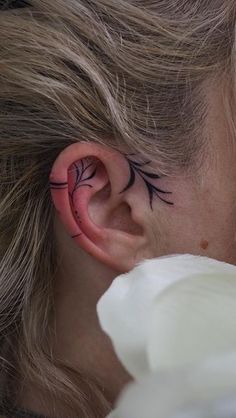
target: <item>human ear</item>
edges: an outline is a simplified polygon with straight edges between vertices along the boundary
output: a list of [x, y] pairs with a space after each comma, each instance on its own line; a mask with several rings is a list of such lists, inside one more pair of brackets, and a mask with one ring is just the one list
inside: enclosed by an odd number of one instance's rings
[[145, 214], [149, 205], [144, 182], [135, 180], [133, 170], [126, 155], [110, 147], [91, 142], [78, 142], [67, 147], [60, 153], [53, 165], [50, 176], [50, 185], [53, 202], [60, 219], [73, 240], [88, 253], [100, 261], [119, 271], [123, 272], [131, 270], [136, 264], [149, 255], [149, 240], [146, 228], [146, 218]]

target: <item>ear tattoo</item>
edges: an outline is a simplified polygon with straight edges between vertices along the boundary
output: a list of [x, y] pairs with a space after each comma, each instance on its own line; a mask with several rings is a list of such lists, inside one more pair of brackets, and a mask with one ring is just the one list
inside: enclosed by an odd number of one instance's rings
[[64, 189], [68, 187], [68, 183], [66, 182], [50, 182], [50, 188], [53, 189]]
[[[68, 171], [70, 174], [70, 182], [50, 182], [50, 186], [51, 190], [63, 190], [67, 188], [70, 199], [71, 207], [73, 209], [74, 215], [80, 225], [82, 222], [79, 213], [78, 209], [74, 209], [76, 208], [75, 198], [77, 190], [82, 187], [87, 187], [92, 188], [93, 186], [88, 182], [96, 175], [97, 169], [97, 160], [93, 158], [84, 158], [77, 162], [72, 164]], [[80, 229], [78, 224], [78, 232], [70, 237], [75, 238], [83, 234]]]
[[[72, 203], [73, 205], [74, 203], [74, 197], [76, 190], [80, 188], [81, 187], [87, 187], [91, 188], [94, 187], [90, 184], [86, 182], [92, 179], [96, 174], [97, 169], [97, 165], [94, 161], [94, 159], [89, 158], [85, 158], [80, 160], [80, 161], [73, 164], [71, 169], [69, 169], [69, 172], [74, 172], [74, 176], [72, 189], [69, 193]], [[77, 212], [76, 210], [75, 213]]]
[[147, 188], [149, 197], [149, 201], [151, 209], [153, 210], [153, 200], [154, 196], [155, 196], [165, 203], [169, 205], [174, 205], [174, 203], [164, 198], [164, 194], [165, 195], [173, 194], [171, 193], [173, 192], [165, 191], [159, 187], [154, 186], [150, 181], [151, 180], [161, 179], [162, 176], [145, 170], [142, 168], [151, 163], [151, 161], [143, 162], [142, 163], [129, 158], [129, 156], [134, 156], [137, 154], [126, 154], [125, 157], [129, 165], [130, 173], [130, 177], [128, 182], [124, 189], [119, 193], [122, 193], [129, 189], [134, 183], [136, 179], [137, 174], [144, 182]]
[[[93, 186], [88, 181], [95, 177], [97, 170], [97, 160], [88, 157], [81, 160], [73, 164], [71, 168], [69, 169], [69, 173], [72, 173], [72, 179], [69, 185], [69, 193], [71, 205], [73, 209], [75, 217], [80, 225], [82, 222], [79, 213], [78, 209], [76, 209], [75, 199], [75, 195], [79, 188], [83, 187], [87, 187], [92, 188]], [[80, 232], [72, 236], [72, 239], [82, 235], [81, 229]]]
[[[50, 183], [50, 187], [53, 193], [61, 191], [69, 196], [71, 209], [73, 212], [77, 230], [71, 237], [74, 238], [81, 236], [82, 232], [80, 226], [82, 222], [79, 212], [76, 200], [77, 192], [79, 193], [79, 189], [83, 187], [93, 188], [91, 181], [96, 175], [99, 169], [99, 162], [98, 158], [88, 157], [80, 160], [72, 164], [69, 169], [67, 174], [68, 175], [68, 181], [54, 181], [54, 177]], [[136, 154], [122, 154], [126, 160], [129, 166], [129, 170], [130, 174], [128, 182], [120, 193], [124, 192], [133, 186], [136, 180], [137, 176], [139, 176], [146, 186], [148, 193], [150, 207], [153, 211], [153, 199], [156, 197], [168, 205], [174, 205], [173, 202], [166, 198], [166, 195], [172, 194], [172, 192], [166, 191], [161, 188], [154, 185], [153, 180], [160, 180], [163, 176], [151, 172], [145, 168], [152, 161], [141, 162], [133, 159]]]

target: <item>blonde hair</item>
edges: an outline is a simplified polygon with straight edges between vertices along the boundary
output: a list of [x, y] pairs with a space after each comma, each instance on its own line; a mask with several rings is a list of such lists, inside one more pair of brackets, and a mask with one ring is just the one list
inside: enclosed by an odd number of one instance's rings
[[98, 382], [90, 376], [85, 376], [51, 354], [50, 343], [53, 332], [48, 323], [53, 316], [53, 296], [54, 280], [57, 267], [57, 249], [53, 231], [54, 211], [50, 198], [49, 175], [53, 163], [59, 153], [72, 142], [83, 140], [95, 141], [120, 149], [126, 147], [156, 161], [162, 171], [166, 173], [191, 166], [204, 149], [204, 125], [207, 113], [207, 105], [204, 95], [203, 82], [217, 74], [226, 74], [232, 91], [227, 102], [230, 110], [234, 93], [235, 0], [175, 0], [69, 0], [30, 0], [26, 2], [14, 2], [12, 9], [5, 7], [0, 11], [0, 308], [0, 370], [2, 402], [19, 390], [19, 379], [28, 379], [35, 383], [55, 400], [63, 399], [65, 406], [70, 405], [71, 415], [86, 418], [104, 417], [111, 406]]

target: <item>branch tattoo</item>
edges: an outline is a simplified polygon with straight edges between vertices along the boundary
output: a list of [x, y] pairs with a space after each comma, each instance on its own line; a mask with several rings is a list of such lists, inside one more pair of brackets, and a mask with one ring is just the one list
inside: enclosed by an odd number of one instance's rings
[[[69, 171], [72, 175], [72, 180], [70, 184], [67, 182], [50, 182], [50, 186], [51, 190], [59, 190], [68, 189], [71, 206], [74, 212], [74, 215], [78, 222], [78, 225], [82, 223], [80, 216], [75, 204], [75, 198], [76, 194], [80, 188], [85, 187], [94, 188], [90, 181], [96, 176], [98, 164], [98, 160], [94, 158], [86, 157], [75, 163], [70, 167]], [[172, 192], [167, 191], [153, 184], [153, 180], [160, 180], [162, 176], [151, 172], [146, 167], [151, 163], [150, 161], [144, 162], [136, 161], [135, 156], [137, 154], [128, 154], [123, 156], [125, 157], [129, 166], [129, 179], [125, 187], [121, 190], [121, 194], [133, 186], [137, 177], [140, 177], [147, 189], [150, 207], [153, 211], [153, 199], [156, 197], [168, 205], [173, 205], [174, 203], [168, 199], [168, 196], [172, 194]], [[83, 234], [80, 229], [71, 238], [75, 238]]]
[[[84, 158], [79, 161], [75, 163], [70, 167], [69, 172], [71, 175], [71, 180], [70, 184], [67, 182], [50, 182], [50, 188], [54, 190], [59, 190], [67, 188], [70, 199], [71, 206], [73, 209], [75, 217], [80, 225], [82, 221], [80, 217], [79, 212], [76, 208], [75, 199], [76, 193], [79, 188], [86, 187], [93, 188], [89, 181], [95, 177], [97, 170], [97, 160], [87, 157], [89, 158]], [[74, 238], [83, 235], [79, 227], [79, 231], [70, 237]]]
[[[90, 158], [85, 158], [73, 164], [70, 170], [73, 174], [72, 188], [69, 192], [70, 199], [72, 208], [76, 208], [75, 201], [75, 196], [76, 192], [79, 188], [86, 187], [92, 188], [93, 186], [88, 182], [95, 177], [97, 170], [97, 160]], [[78, 210], [74, 209], [75, 216], [80, 224], [82, 223]], [[83, 234], [81, 231], [80, 232], [72, 236], [73, 239]]]
[[152, 184], [151, 180], [157, 180], [162, 178], [162, 176], [157, 174], [146, 171], [145, 167], [152, 161], [142, 162], [135, 161], [128, 156], [133, 156], [136, 154], [127, 154], [126, 158], [129, 165], [130, 175], [129, 181], [125, 187], [120, 193], [124, 192], [130, 188], [134, 184], [136, 180], [136, 176], [139, 176], [143, 181], [148, 191], [149, 201], [150, 207], [153, 211], [153, 200], [155, 196], [165, 203], [169, 205], [175, 204], [164, 197], [173, 193], [172, 192], [166, 191]]

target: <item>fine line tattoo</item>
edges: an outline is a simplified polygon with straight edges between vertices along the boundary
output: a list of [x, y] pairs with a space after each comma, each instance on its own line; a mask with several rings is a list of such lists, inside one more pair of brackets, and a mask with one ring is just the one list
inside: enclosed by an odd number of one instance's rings
[[[80, 225], [82, 222], [79, 213], [77, 209], [75, 210], [76, 205], [75, 202], [75, 194], [78, 189], [82, 187], [87, 187], [92, 188], [93, 186], [88, 182], [95, 177], [97, 170], [97, 160], [88, 157], [80, 160], [79, 162], [73, 163], [72, 167], [69, 169], [69, 173], [71, 173], [71, 182], [69, 183], [66, 181], [62, 182], [56, 181], [50, 182], [50, 190], [63, 190], [69, 188], [68, 192], [70, 199], [71, 206], [73, 209], [76, 218]], [[82, 235], [81, 229], [70, 237], [75, 238]]]
[[68, 187], [68, 183], [66, 182], [50, 182], [50, 188], [53, 189], [64, 189]]
[[78, 233], [78, 234], [71, 236], [71, 238], [75, 238], [82, 235], [82, 233]]
[[[72, 207], [74, 208], [76, 207], [75, 200], [75, 194], [78, 189], [82, 187], [86, 187], [93, 188], [93, 186], [88, 182], [95, 177], [97, 170], [97, 161], [91, 160], [91, 158], [84, 158], [78, 162], [73, 164], [69, 172], [74, 174], [73, 176], [72, 187], [69, 193], [70, 198]], [[74, 209], [75, 216], [80, 224], [82, 223], [79, 213], [79, 211]], [[82, 235], [82, 232], [79, 233], [71, 236], [75, 238]]]
[[86, 181], [90, 180], [95, 177], [97, 170], [97, 165], [93, 160], [91, 163], [91, 159], [87, 158], [88, 159], [82, 159], [78, 162], [73, 164], [73, 168], [69, 171], [74, 173], [75, 174], [73, 187], [71, 192], [69, 192], [70, 197], [73, 205], [74, 205], [74, 198], [76, 190], [80, 188], [81, 187], [87, 187], [92, 188], [93, 186]]
[[[169, 205], [173, 205], [175, 204], [164, 197], [173, 193], [172, 192], [166, 191], [161, 188], [156, 186], [152, 184], [151, 180], [160, 180], [163, 176], [150, 172], [151, 171], [146, 171], [145, 167], [152, 162], [150, 161], [143, 162], [135, 161], [133, 157], [137, 154], [128, 154], [124, 155], [129, 165], [130, 175], [127, 185], [124, 188], [120, 193], [122, 193], [132, 187], [136, 180], [137, 175], [142, 179], [145, 184], [148, 191], [149, 201], [150, 206], [153, 211], [153, 200], [155, 195], [159, 199], [165, 203]], [[131, 160], [130, 155], [132, 158]]]
[[[68, 192], [71, 205], [78, 223], [82, 224], [78, 209], [75, 209], [76, 207], [75, 197], [76, 193], [80, 188], [85, 187], [93, 188], [93, 185], [89, 183], [96, 175], [98, 168], [98, 160], [92, 157], [88, 157], [80, 160], [72, 165], [68, 172], [71, 173], [70, 182], [50, 182], [50, 188], [53, 190], [63, 190], [68, 188]], [[137, 160], [136, 154], [122, 154], [125, 158], [129, 166], [129, 179], [126, 185], [120, 193], [123, 193], [133, 186], [136, 180], [137, 176], [139, 176], [146, 186], [148, 193], [150, 207], [153, 211], [153, 199], [156, 197], [168, 205], [173, 205], [175, 204], [166, 197], [173, 193], [165, 190], [153, 184], [153, 180], [160, 180], [163, 176], [152, 172], [147, 167], [152, 161], [141, 162]], [[70, 237], [75, 238], [83, 234], [80, 229]]]

